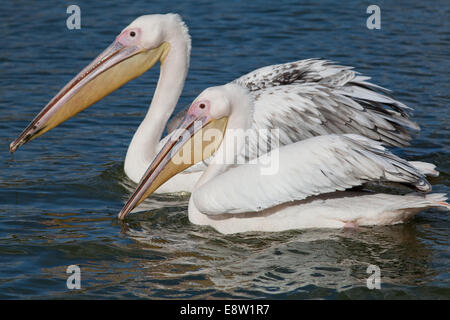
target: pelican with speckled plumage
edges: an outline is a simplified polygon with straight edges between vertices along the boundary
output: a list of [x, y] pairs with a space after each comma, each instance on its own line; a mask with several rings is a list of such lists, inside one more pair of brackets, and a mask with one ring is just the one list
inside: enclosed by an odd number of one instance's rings
[[[119, 214], [119, 219], [123, 219], [140, 203], [166, 181], [196, 162], [212, 156], [210, 163], [196, 184], [189, 201], [188, 211], [189, 219], [194, 224], [211, 226], [221, 233], [232, 233], [254, 231], [279, 231], [308, 228], [333, 228], [396, 224], [406, 221], [422, 209], [433, 207], [449, 209], [445, 194], [427, 194], [432, 188], [424, 175], [437, 175], [434, 165], [422, 162], [409, 162], [394, 155], [378, 142], [356, 134], [332, 134], [313, 137], [282, 146], [261, 156], [257, 160], [246, 163], [228, 162], [223, 159], [237, 159], [245, 146], [245, 135], [235, 133], [243, 132], [255, 126], [254, 116], [256, 106], [250, 91], [237, 84], [233, 83], [218, 87], [208, 88], [192, 103], [179, 127], [165, 144], [148, 169], [136, 190]], [[355, 187], [365, 185], [372, 182], [385, 183], [400, 183], [406, 185], [417, 191], [403, 195], [350, 190]], [[262, 167], [276, 161], [278, 170], [263, 175]], [[194, 162], [195, 154], [200, 155]], [[212, 135], [209, 130], [216, 130]]]

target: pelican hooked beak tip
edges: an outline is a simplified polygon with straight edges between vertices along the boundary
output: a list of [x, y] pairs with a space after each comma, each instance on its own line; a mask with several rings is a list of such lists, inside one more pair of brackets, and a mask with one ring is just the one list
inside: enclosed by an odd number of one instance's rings
[[14, 153], [17, 149], [19, 146], [18, 142], [19, 141], [15, 140], [14, 141], [10, 143], [9, 149], [10, 153]]

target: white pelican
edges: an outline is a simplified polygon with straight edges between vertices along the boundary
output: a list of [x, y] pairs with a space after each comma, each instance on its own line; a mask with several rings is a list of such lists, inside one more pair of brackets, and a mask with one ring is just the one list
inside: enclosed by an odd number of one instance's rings
[[[265, 67], [236, 79], [232, 82], [248, 89], [255, 103], [254, 130], [280, 128], [280, 143], [284, 145], [315, 136], [336, 133], [357, 133], [388, 145], [403, 146], [412, 138], [405, 128], [418, 129], [417, 124], [408, 119], [408, 107], [388, 96], [386, 90], [366, 81], [370, 78], [359, 75], [348, 67], [339, 66], [323, 60], [310, 59]], [[187, 27], [177, 14], [141, 16], [124, 29], [110, 46], [72, 80], [45, 106], [28, 126], [10, 146], [11, 153], [25, 143], [43, 134], [101, 99], [127, 82], [141, 75], [159, 61], [161, 65], [159, 80], [147, 114], [134, 135], [128, 149], [124, 164], [125, 173], [133, 181], [138, 183], [165, 140], [160, 143], [164, 128], [176, 105], [182, 91], [189, 65], [191, 42]], [[160, 188], [157, 192], [191, 191], [204, 166], [197, 166], [195, 170], [187, 171], [173, 178]], [[254, 158], [258, 156], [261, 148], [256, 134], [249, 136], [249, 152], [245, 157]], [[173, 119], [183, 119], [180, 114]]]
[[[347, 226], [396, 224], [404, 221], [422, 209], [430, 207], [449, 208], [444, 194], [425, 194], [415, 193], [403, 195], [350, 191], [343, 191], [370, 182], [385, 182], [406, 184], [421, 192], [429, 192], [432, 188], [423, 174], [437, 175], [433, 165], [421, 162], [408, 162], [390, 153], [378, 142], [356, 134], [330, 135], [317, 136], [274, 149], [258, 158], [254, 163], [240, 164], [223, 163], [223, 159], [236, 159], [245, 144], [245, 136], [229, 133], [248, 129], [256, 123], [252, 120], [254, 102], [249, 91], [236, 83], [206, 89], [192, 104], [179, 128], [161, 150], [152, 163], [132, 196], [119, 214], [119, 219], [124, 219], [128, 213], [169, 178], [193, 164], [194, 151], [199, 151], [200, 161], [214, 153], [212, 160], [196, 184], [189, 201], [188, 213], [190, 221], [195, 224], [211, 226], [221, 233], [231, 233], [253, 231], [277, 231], [306, 228], [339, 228]], [[278, 161], [278, 171], [274, 174], [262, 174], [262, 164]], [[207, 138], [208, 130], [217, 129], [220, 134], [214, 134]], [[179, 161], [188, 153], [188, 161]], [[192, 141], [199, 137], [202, 143]], [[278, 152], [275, 158], [271, 156], [273, 152]]]

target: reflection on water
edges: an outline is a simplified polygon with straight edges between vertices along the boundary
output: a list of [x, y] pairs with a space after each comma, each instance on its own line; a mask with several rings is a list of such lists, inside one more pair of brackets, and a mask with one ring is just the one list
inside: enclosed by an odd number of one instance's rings
[[211, 230], [206, 231], [191, 227], [187, 233], [179, 234], [176, 227], [179, 217], [174, 217], [175, 221], [170, 221], [171, 227], [155, 229], [154, 222], [139, 223], [136, 227], [124, 226], [126, 235], [140, 247], [151, 252], [151, 256], [163, 256], [163, 259], [144, 261], [140, 263], [147, 279], [160, 279], [166, 285], [170, 283], [172, 290], [185, 292], [192, 288], [201, 292], [213, 289], [216, 296], [233, 294], [242, 297], [264, 297], [268, 295], [300, 297], [307, 297], [310, 290], [306, 289], [303, 293], [299, 288], [317, 287], [327, 295], [335, 295], [352, 288], [366, 286], [367, 266], [373, 263], [382, 269], [382, 283], [409, 285], [422, 285], [430, 281], [434, 274], [427, 274], [430, 252], [425, 245], [417, 241], [415, 227], [412, 225], [354, 230], [315, 230], [292, 232], [277, 234], [247, 234], [231, 236], [222, 236]]
[[[413, 223], [388, 227], [362, 228], [355, 230], [312, 230], [275, 233], [250, 233], [234, 235], [222, 235], [207, 227], [200, 227], [189, 224], [184, 208], [173, 207], [168, 210], [156, 210], [128, 223], [118, 222], [114, 219], [94, 217], [81, 219], [70, 213], [54, 215], [46, 223], [55, 237], [49, 242], [58, 241], [60, 232], [69, 235], [63, 246], [56, 245], [56, 249], [74, 259], [82, 259], [80, 266], [82, 270], [84, 289], [76, 293], [64, 292], [62, 296], [86, 298], [90, 296], [98, 297], [187, 298], [225, 298], [229, 297], [252, 298], [336, 298], [395, 297], [414, 296], [410, 288], [420, 287], [425, 290], [438, 274], [430, 268], [433, 252], [426, 243], [419, 240], [429, 234], [430, 226], [426, 223]], [[99, 235], [95, 241], [89, 238], [89, 226], [105, 222], [120, 227], [122, 241]], [[366, 271], [369, 265], [377, 265], [381, 270], [381, 287], [391, 289], [375, 292], [366, 288], [366, 282], [369, 275]], [[64, 267], [42, 268], [41, 273], [59, 277], [62, 282], [66, 277]], [[429, 288], [428, 297], [434, 297], [436, 288]], [[82, 245], [75, 239], [81, 239]]]
[[[435, 192], [450, 193], [450, 115], [447, 111], [450, 91], [448, 49], [450, 44], [447, 2], [406, 2], [381, 3], [382, 29], [375, 31], [365, 28], [367, 3], [342, 3], [326, 0], [311, 3], [260, 1], [234, 2], [220, 1], [117, 1], [107, 7], [99, 2], [77, 0], [82, 12], [82, 30], [69, 32], [65, 27], [66, 6], [55, 1], [10, 1], [0, 3], [0, 35], [3, 40], [0, 55], [0, 155], [0, 298], [270, 298], [289, 299], [382, 298], [450, 298], [448, 238], [450, 214], [428, 209], [406, 225], [348, 230], [310, 230], [275, 233], [253, 233], [224, 236], [209, 228], [190, 225], [186, 212], [188, 196], [154, 195], [144, 203], [145, 212], [131, 216], [124, 224], [115, 218], [134, 185], [123, 174], [123, 160], [132, 135], [145, 114], [158, 77], [158, 69], [152, 70], [64, 124], [25, 146], [12, 156], [8, 152], [9, 143], [58, 90], [109, 44], [125, 25], [142, 13], [179, 12], [188, 23], [193, 42], [191, 69], [178, 108], [185, 106], [206, 87], [225, 83], [260, 66], [314, 57], [322, 57], [355, 67], [377, 83], [393, 90], [398, 99], [415, 108], [414, 118], [423, 128], [409, 147], [394, 152], [409, 159], [436, 163], [442, 174], [431, 180]], [[68, 291], [66, 267], [73, 264], [80, 265], [82, 274], [81, 291]], [[373, 264], [381, 268], [381, 290], [367, 290], [367, 266]]]

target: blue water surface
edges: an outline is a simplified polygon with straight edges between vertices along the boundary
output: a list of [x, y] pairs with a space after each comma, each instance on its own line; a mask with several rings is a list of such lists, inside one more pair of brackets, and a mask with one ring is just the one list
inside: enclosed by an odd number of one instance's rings
[[[366, 25], [368, 1], [169, 1], [1, 1], [0, 13], [0, 298], [39, 299], [72, 298], [193, 298], [360, 299], [365, 298], [450, 299], [449, 213], [427, 209], [405, 225], [347, 230], [315, 230], [274, 233], [250, 233], [224, 236], [209, 228], [190, 225], [187, 216], [187, 196], [152, 196], [156, 209], [131, 217], [126, 223], [119, 223], [116, 217], [128, 195], [123, 165], [127, 147], [150, 102], [158, 76], [156, 67], [62, 125], [10, 155], [9, 144], [60, 88], [112, 42], [117, 34], [134, 19], [142, 14], [175, 12], [180, 14], [188, 25], [192, 39], [191, 66], [178, 108], [185, 106], [208, 86], [223, 84], [258, 67], [307, 58], [324, 58], [355, 67], [360, 72], [371, 77], [375, 83], [394, 90], [395, 97], [415, 109], [414, 119], [423, 127], [409, 147], [394, 151], [403, 157], [436, 163], [441, 176], [431, 180], [435, 192], [450, 193], [450, 115], [449, 102], [450, 6], [448, 1], [376, 1], [381, 9], [381, 30], [369, 30]], [[68, 30], [66, 7], [76, 3], [81, 9], [81, 30]], [[66, 268], [73, 263], [81, 268], [81, 290], [68, 290]], [[366, 269], [371, 263], [381, 268], [381, 290], [368, 290]]]

